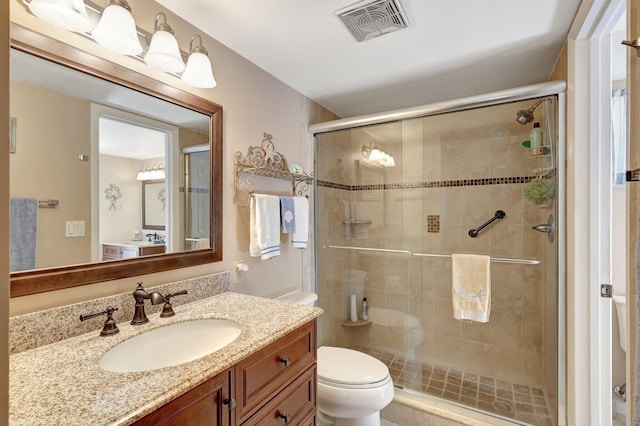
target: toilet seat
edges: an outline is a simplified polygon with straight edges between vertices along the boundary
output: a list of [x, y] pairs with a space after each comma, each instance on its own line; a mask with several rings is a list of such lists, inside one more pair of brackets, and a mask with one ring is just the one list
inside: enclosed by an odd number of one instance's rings
[[323, 346], [317, 349], [317, 374], [318, 382], [330, 386], [353, 389], [363, 388], [373, 388], [383, 386], [391, 380], [388, 369], [382, 362], [366, 354], [353, 350], [345, 348]]

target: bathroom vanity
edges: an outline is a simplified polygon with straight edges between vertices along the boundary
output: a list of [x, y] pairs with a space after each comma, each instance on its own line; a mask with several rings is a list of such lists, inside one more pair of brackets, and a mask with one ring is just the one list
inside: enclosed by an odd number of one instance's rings
[[131, 244], [124, 243], [120, 244], [110, 243], [102, 243], [102, 260], [116, 260], [158, 254], [164, 254], [166, 248], [164, 244], [143, 243], [139, 244], [129, 243]]
[[[120, 333], [107, 337], [99, 337], [100, 319], [95, 331], [10, 355], [10, 421], [11, 425], [64, 424], [144, 425], [151, 424], [215, 424], [228, 425], [283, 424], [314, 425], [316, 407], [316, 317], [323, 313], [321, 309], [228, 292], [221, 294], [184, 305], [174, 304], [176, 315], [170, 318], [159, 318], [158, 314], [149, 315], [149, 323], [137, 326], [119, 322]], [[100, 368], [100, 360], [105, 353], [120, 343], [156, 328], [180, 322], [211, 318], [231, 320], [243, 327], [240, 335], [225, 347], [195, 360], [169, 367], [140, 372], [116, 373]]]
[[135, 425], [179, 424], [236, 425], [258, 425], [271, 424], [314, 425], [316, 408], [316, 324], [313, 320], [238, 363], [232, 368], [221, 373], [136, 422]]

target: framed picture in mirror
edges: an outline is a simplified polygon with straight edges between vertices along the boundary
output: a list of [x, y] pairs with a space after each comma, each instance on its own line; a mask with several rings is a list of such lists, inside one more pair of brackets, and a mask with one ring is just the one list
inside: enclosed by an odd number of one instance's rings
[[166, 188], [164, 178], [157, 180], [150, 180], [142, 181], [142, 225], [143, 229], [158, 230], [165, 230], [166, 204]]

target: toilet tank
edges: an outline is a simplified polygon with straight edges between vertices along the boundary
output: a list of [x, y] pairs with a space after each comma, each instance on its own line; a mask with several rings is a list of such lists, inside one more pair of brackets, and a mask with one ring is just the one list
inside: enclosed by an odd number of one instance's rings
[[309, 306], [315, 306], [317, 299], [317, 294], [315, 293], [301, 291], [295, 290], [296, 291], [289, 292], [275, 298], [277, 300], [298, 304]]

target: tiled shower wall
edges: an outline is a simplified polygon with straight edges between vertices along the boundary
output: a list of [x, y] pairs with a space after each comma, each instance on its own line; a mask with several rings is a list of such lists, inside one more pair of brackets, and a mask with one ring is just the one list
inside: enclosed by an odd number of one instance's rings
[[[341, 346], [360, 346], [392, 352], [420, 362], [437, 364], [528, 386], [545, 387], [545, 376], [556, 377], [555, 354], [545, 356], [545, 348], [556, 340], [554, 327], [544, 326], [550, 320], [557, 324], [555, 300], [556, 284], [554, 254], [544, 256], [549, 244], [546, 235], [533, 231], [530, 227], [545, 222], [554, 208], [553, 202], [543, 210], [523, 198], [522, 191], [536, 169], [553, 165], [553, 157], [533, 158], [519, 144], [528, 138], [532, 124], [522, 126], [515, 121], [516, 111], [529, 108], [534, 101], [521, 102], [319, 135], [317, 141], [316, 169], [318, 206], [317, 215], [319, 302], [326, 312], [320, 320], [320, 343]], [[326, 245], [354, 246], [399, 249], [425, 253], [480, 253], [498, 257], [543, 259], [541, 265], [492, 264], [492, 305], [490, 321], [485, 324], [461, 322], [453, 318], [451, 295], [451, 259], [425, 258], [396, 254], [328, 249]], [[348, 300], [351, 293], [367, 297], [373, 323], [355, 328], [342, 325], [348, 317]], [[396, 168], [384, 168], [367, 164], [361, 157], [361, 148], [373, 139], [382, 142], [386, 151], [395, 156]], [[343, 225], [345, 201], [363, 203], [368, 221], [365, 238], [354, 237], [353, 226]], [[506, 217], [490, 226], [475, 239], [466, 234], [489, 219], [498, 209], [506, 211]], [[536, 116], [542, 123], [543, 107], [536, 109]]]

